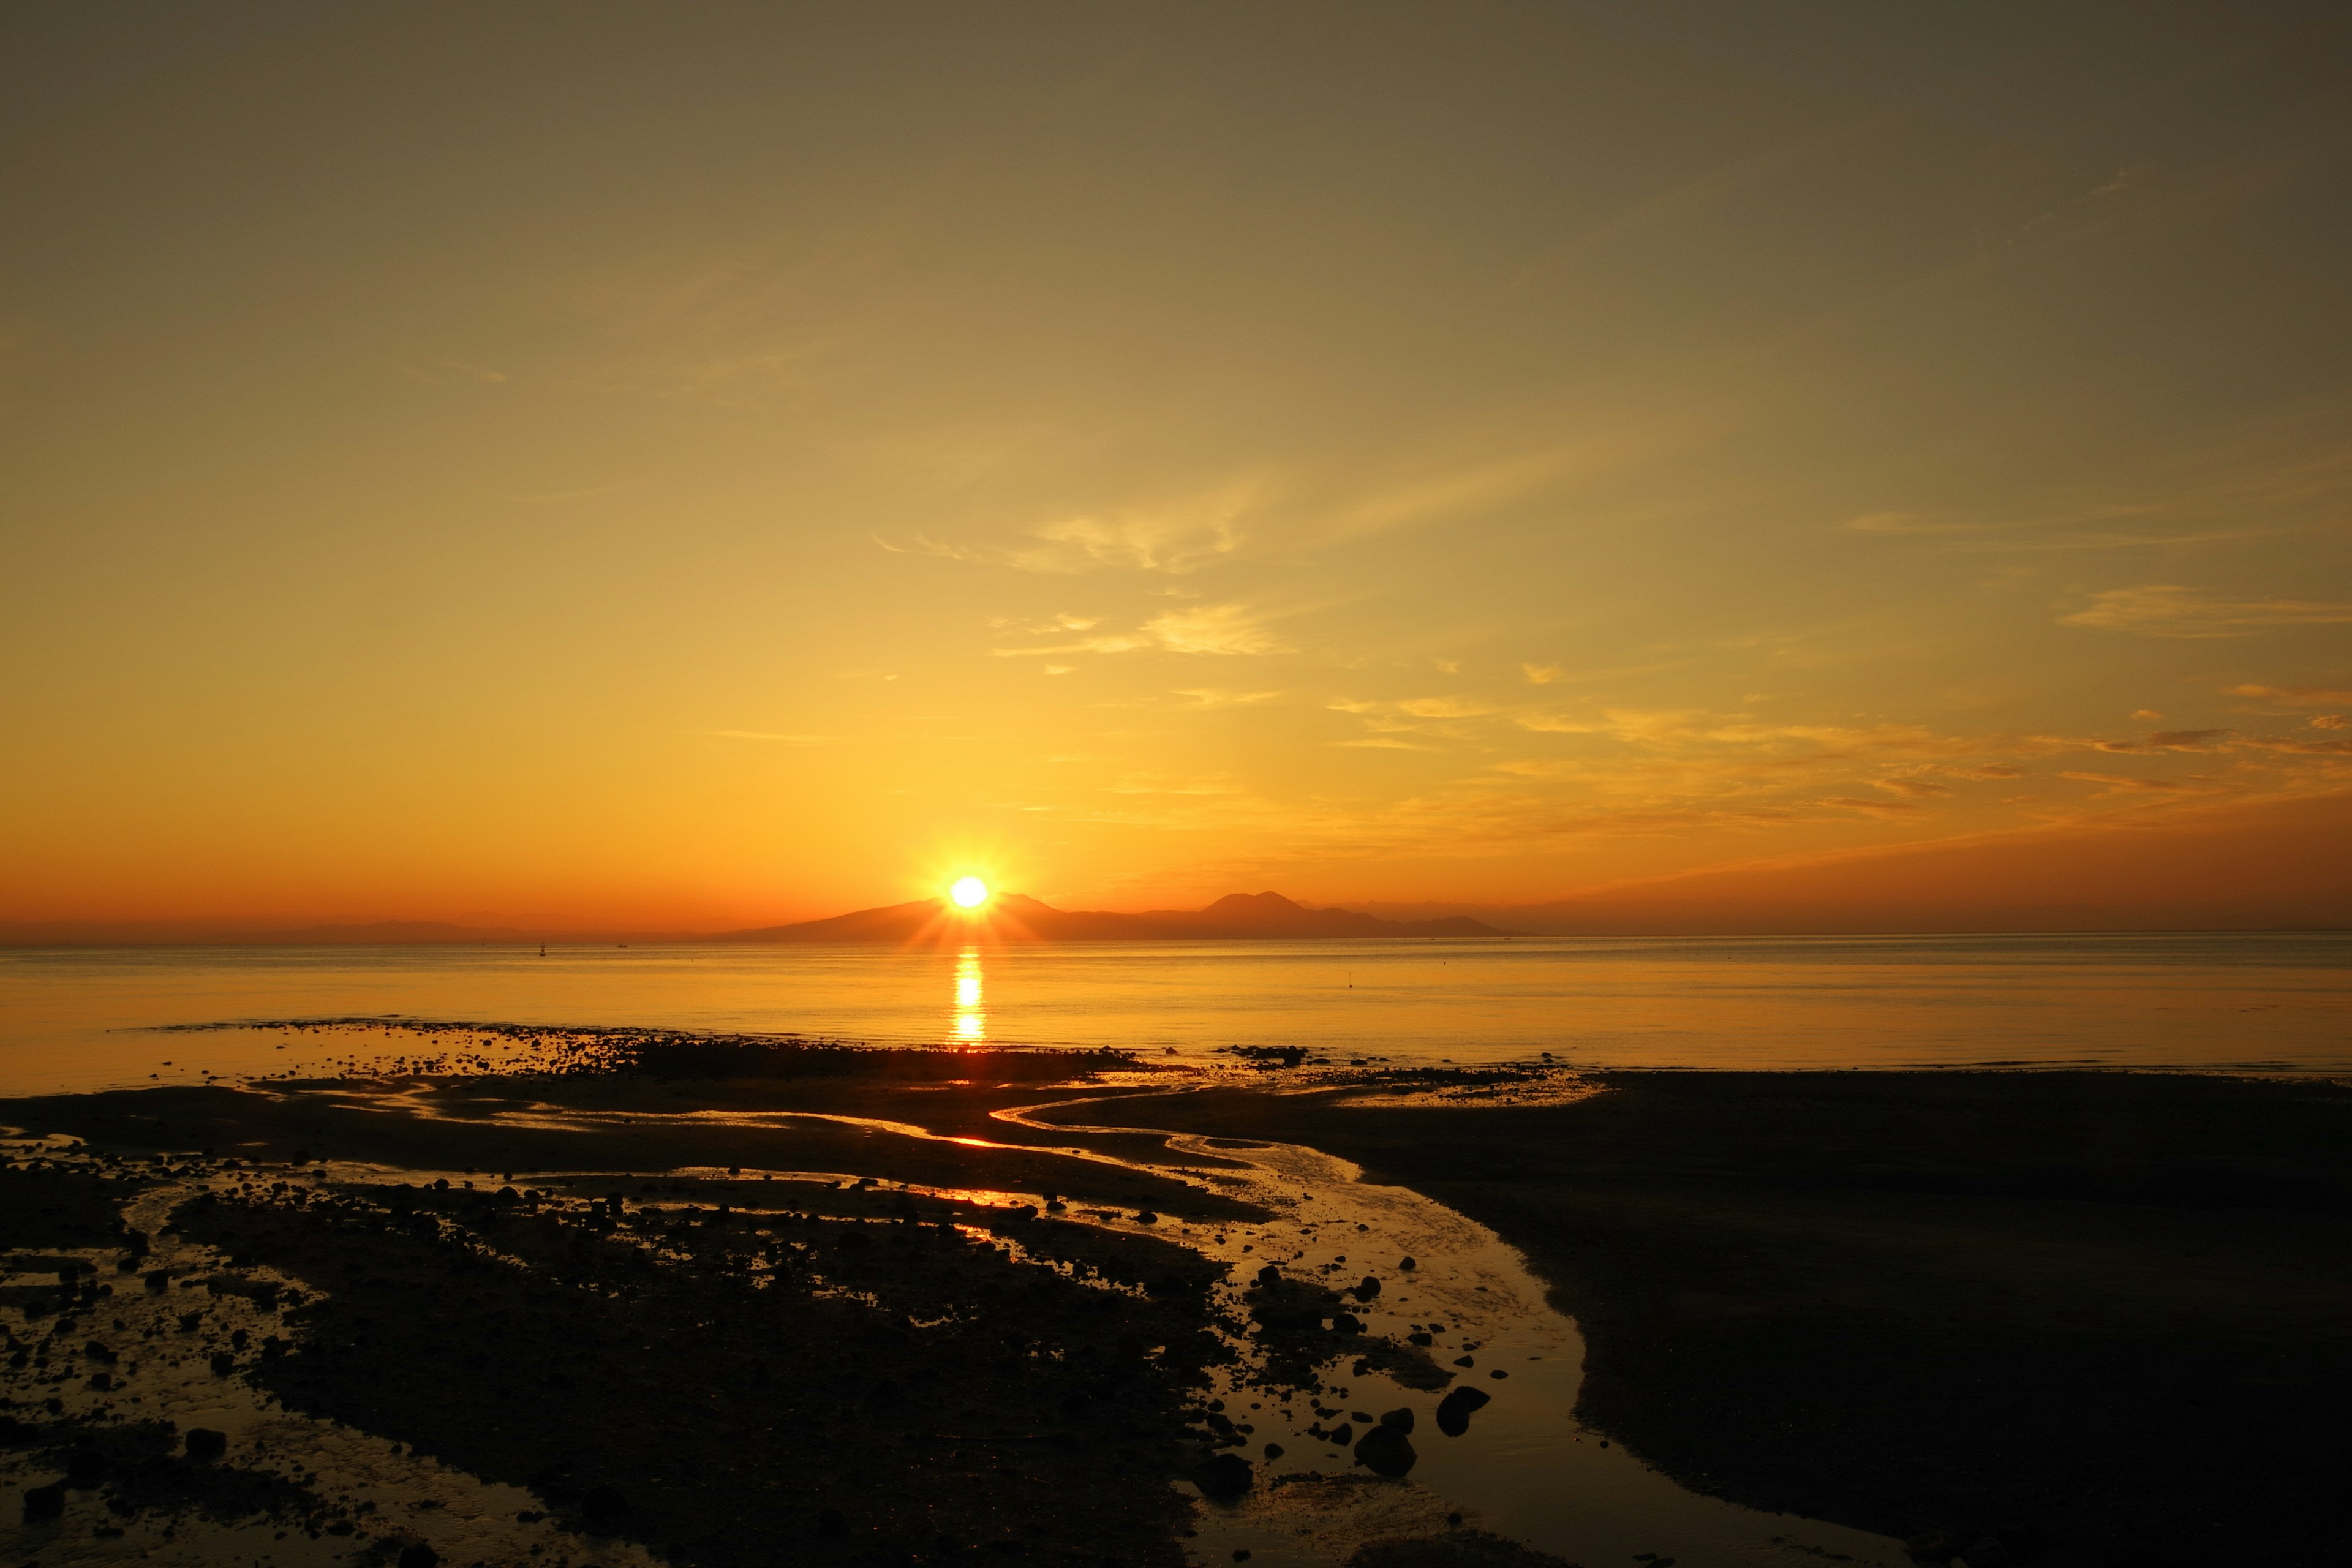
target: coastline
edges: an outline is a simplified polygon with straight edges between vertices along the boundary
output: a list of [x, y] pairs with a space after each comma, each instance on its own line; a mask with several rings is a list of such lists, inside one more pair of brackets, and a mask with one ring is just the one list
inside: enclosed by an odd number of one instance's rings
[[[1693, 1490], [1897, 1536], [1930, 1563], [1993, 1539], [2018, 1563], [2204, 1563], [2219, 1551], [2309, 1556], [2336, 1528], [2319, 1500], [2342, 1452], [2332, 1417], [2352, 1388], [2352, 1271], [2311, 1261], [2351, 1256], [2342, 1089], [2163, 1074], [1348, 1074], [1301, 1082], [1279, 1067], [1208, 1087], [1118, 1062], [1087, 1081], [1049, 1053], [871, 1053], [862, 1071], [719, 1078], [597, 1071], [143, 1089], [0, 1102], [0, 1123], [88, 1141], [83, 1151], [0, 1169], [10, 1191], [74, 1191], [65, 1221], [15, 1202], [5, 1237], [21, 1277], [40, 1250], [125, 1253], [78, 1205], [180, 1192], [185, 1245], [211, 1248], [203, 1300], [239, 1301], [236, 1279], [278, 1280], [280, 1355], [238, 1347], [229, 1373], [278, 1402], [542, 1499], [541, 1511], [601, 1552], [648, 1545], [686, 1563], [751, 1561], [733, 1517], [842, 1561], [946, 1560], [978, 1550], [1062, 1561], [1181, 1562], [1193, 1505], [1164, 1480], [1255, 1447], [1201, 1394], [1241, 1345], [1288, 1362], [1284, 1398], [1307, 1399], [1338, 1297], [1303, 1279], [1305, 1318], [1230, 1292], [1205, 1244], [1269, 1217], [1219, 1140], [1306, 1145], [1488, 1226], [1525, 1256], [1587, 1342], [1577, 1415]], [[1363, 1563], [1549, 1561], [1429, 1517], [1404, 1537], [1362, 1543]], [[27, 1474], [127, 1414], [102, 1388], [73, 1429], [43, 1436], [21, 1376], [7, 1459]], [[77, 1279], [86, 1321], [151, 1271], [110, 1264]], [[571, 1410], [564, 1444], [496, 1416], [520, 1401]], [[656, 1330], [624, 1335], [592, 1299], [633, 1292]], [[1359, 1369], [1413, 1348], [1356, 1341]], [[940, 1438], [952, 1465], [895, 1468]], [[680, 1409], [732, 1411], [680, 1426]], [[597, 1485], [628, 1506], [591, 1508]]]

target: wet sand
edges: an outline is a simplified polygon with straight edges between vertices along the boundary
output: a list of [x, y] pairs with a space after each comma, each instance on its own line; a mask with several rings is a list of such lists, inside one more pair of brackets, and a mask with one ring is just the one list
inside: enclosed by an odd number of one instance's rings
[[1784, 1509], [1904, 1539], [1930, 1562], [1993, 1536], [2017, 1561], [2093, 1564], [2336, 1561], [2348, 1541], [2340, 1499], [2352, 1400], [2352, 1092], [2335, 1083], [2144, 1073], [1599, 1074], [1600, 1094], [1566, 1104], [1465, 1110], [1427, 1103], [1445, 1075], [1424, 1075], [1416, 1103], [1387, 1106], [1348, 1089], [1279, 1094], [1225, 1089], [1128, 1102], [1121, 1112], [1136, 1122], [1311, 1144], [1492, 1226], [1525, 1252], [1590, 1343], [1580, 1414], [1687, 1486], [1763, 1509]]
[[[874, 1053], [718, 1078], [663, 1066], [136, 1090], [0, 1103], [0, 1121], [30, 1136], [0, 1171], [1, 1321], [10, 1340], [0, 1479], [58, 1517], [0, 1520], [19, 1561], [353, 1563], [1158, 1562], [1557, 1563], [1509, 1536], [1604, 1563], [1900, 1562], [1899, 1537], [1931, 1562], [1993, 1536], [2021, 1563], [2197, 1563], [2324, 1544], [2346, 1391], [2346, 1094], [2331, 1086], [2078, 1075], [1322, 1075], [1263, 1063], [1246, 1084], [1030, 1054]], [[1410, 1478], [1362, 1449], [1382, 1420], [1409, 1422]], [[196, 1427], [224, 1434], [220, 1458], [189, 1455]]]

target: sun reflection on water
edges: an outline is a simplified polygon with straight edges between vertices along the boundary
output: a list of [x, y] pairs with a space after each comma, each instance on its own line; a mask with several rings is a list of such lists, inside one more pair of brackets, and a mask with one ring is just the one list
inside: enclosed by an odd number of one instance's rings
[[954, 977], [954, 1010], [952, 1021], [953, 1038], [961, 1042], [977, 1043], [984, 1040], [986, 1017], [982, 1005], [982, 971], [977, 947], [966, 947], [958, 958]]

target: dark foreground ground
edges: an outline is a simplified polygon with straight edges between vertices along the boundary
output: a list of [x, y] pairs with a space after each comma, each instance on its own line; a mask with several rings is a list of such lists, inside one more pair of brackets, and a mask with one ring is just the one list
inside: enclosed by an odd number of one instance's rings
[[1599, 1097], [1561, 1106], [1471, 1110], [1346, 1108], [1338, 1091], [1277, 1096], [1228, 1089], [1135, 1100], [1118, 1108], [1128, 1122], [1306, 1143], [1359, 1161], [1371, 1180], [1407, 1184], [1489, 1225], [1524, 1250], [1590, 1342], [1580, 1414], [1694, 1489], [1896, 1535], [1931, 1562], [1991, 1535], [2025, 1563], [2154, 1567], [2352, 1562], [2352, 1090], [2333, 1083], [2093, 1073], [1612, 1074]]
[[[0, 1123], [89, 1140], [77, 1163], [0, 1166], [0, 1242], [21, 1278], [47, 1249], [108, 1256], [19, 1308], [0, 1447], [54, 1469], [99, 1455], [76, 1510], [265, 1510], [290, 1530], [370, 1543], [350, 1562], [394, 1563], [403, 1540], [321, 1485], [226, 1458], [199, 1477], [122, 1395], [162, 1357], [206, 1357], [285, 1402], [530, 1491], [588, 1540], [638, 1542], [679, 1563], [1180, 1562], [1189, 1504], [1167, 1484], [1235, 1441], [1198, 1393], [1204, 1369], [1226, 1353], [1213, 1268], [1180, 1244], [1183, 1227], [1249, 1223], [1214, 1159], [1168, 1154], [1156, 1136], [1087, 1131], [1086, 1121], [1314, 1144], [1485, 1221], [1526, 1250], [1589, 1338], [1583, 1416], [1693, 1488], [1910, 1539], [1921, 1559], [2119, 1568], [2345, 1561], [2352, 1330], [2352, 1093], [2331, 1084], [2098, 1074], [1613, 1074], [1570, 1104], [1348, 1107], [1349, 1089], [1161, 1091], [1148, 1081], [1062, 1087], [1068, 1061], [892, 1055], [734, 1075], [662, 1070], [164, 1089], [0, 1102]], [[121, 1231], [121, 1201], [158, 1182], [205, 1184], [178, 1226], [225, 1260], [222, 1275], [143, 1285], [145, 1241]], [[1554, 1562], [1463, 1531], [1360, 1552], [1364, 1567]], [[285, 1339], [230, 1344], [218, 1301], [241, 1268], [271, 1268], [297, 1283], [264, 1305]], [[89, 1372], [89, 1338], [116, 1386], [91, 1420], [47, 1411], [38, 1396]], [[1069, 1128], [1028, 1132], [989, 1115], [1083, 1093], [1117, 1100], [1049, 1113]], [[1058, 1212], [980, 1205], [959, 1187], [1061, 1195]], [[148, 1340], [109, 1295], [168, 1303]], [[392, 1172], [320, 1173], [319, 1160], [375, 1162]], [[791, 1170], [829, 1173], [824, 1183], [759, 1181]], [[1059, 1144], [1159, 1168], [1076, 1158]]]
[[[0, 1240], [15, 1275], [53, 1273], [58, 1285], [14, 1289], [0, 1447], [33, 1457], [28, 1480], [65, 1474], [67, 1521], [24, 1521], [28, 1557], [68, 1528], [119, 1531], [152, 1511], [226, 1521], [256, 1510], [313, 1540], [351, 1539], [353, 1563], [411, 1563], [418, 1542], [328, 1485], [236, 1452], [200, 1465], [132, 1397], [170, 1363], [251, 1381], [289, 1409], [331, 1418], [487, 1479], [523, 1486], [588, 1542], [627, 1542], [707, 1568], [789, 1561], [897, 1563], [1012, 1560], [1084, 1563], [1176, 1563], [1190, 1506], [1170, 1481], [1198, 1468], [1220, 1436], [1197, 1394], [1206, 1365], [1224, 1356], [1208, 1292], [1223, 1270], [1176, 1242], [1083, 1222], [1089, 1212], [1167, 1226], [1256, 1214], [1209, 1187], [1049, 1152], [981, 1147], [853, 1123], [769, 1117], [782, 1108], [849, 1116], [914, 1102], [950, 1129], [974, 1106], [1034, 1098], [1068, 1063], [1003, 1058], [980, 1084], [908, 1077], [879, 1055], [872, 1073], [739, 1080], [630, 1073], [153, 1090], [0, 1102], [0, 1123], [88, 1141], [74, 1157], [0, 1164]], [[121, 1205], [162, 1183], [194, 1192], [172, 1227], [217, 1259], [205, 1270], [152, 1270], [150, 1239], [124, 1230]], [[266, 1315], [241, 1336], [217, 1301], [259, 1293]], [[957, 1188], [1057, 1195], [1052, 1207], [960, 1194]], [[821, 1182], [759, 1178], [796, 1170], [839, 1173]], [[294, 1282], [270, 1294], [256, 1268]]]

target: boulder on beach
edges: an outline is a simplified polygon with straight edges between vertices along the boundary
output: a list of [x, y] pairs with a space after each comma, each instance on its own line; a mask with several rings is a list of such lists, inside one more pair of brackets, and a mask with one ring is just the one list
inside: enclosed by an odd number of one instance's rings
[[1401, 1478], [1410, 1471], [1417, 1460], [1417, 1455], [1402, 1429], [1395, 1426], [1382, 1424], [1372, 1426], [1354, 1447], [1357, 1460], [1381, 1477]]
[[1403, 1433], [1410, 1434], [1415, 1425], [1415, 1413], [1411, 1407], [1399, 1407], [1384, 1413], [1379, 1418], [1379, 1423], [1381, 1426], [1393, 1428]]
[[1350, 1291], [1360, 1300], [1369, 1301], [1380, 1295], [1381, 1291], [1381, 1283], [1376, 1277], [1367, 1276]]
[[217, 1430], [194, 1426], [184, 1434], [185, 1453], [191, 1460], [204, 1462], [216, 1460], [225, 1455], [226, 1447], [226, 1435]]
[[1435, 1420], [1440, 1431], [1447, 1436], [1457, 1436], [1465, 1434], [1471, 1415], [1491, 1402], [1491, 1396], [1476, 1387], [1465, 1384], [1454, 1388], [1440, 1402], [1435, 1412]]
[[23, 1494], [23, 1516], [26, 1523], [34, 1523], [53, 1521], [62, 1516], [65, 1505], [65, 1491], [61, 1485], [53, 1483], [26, 1489]]

